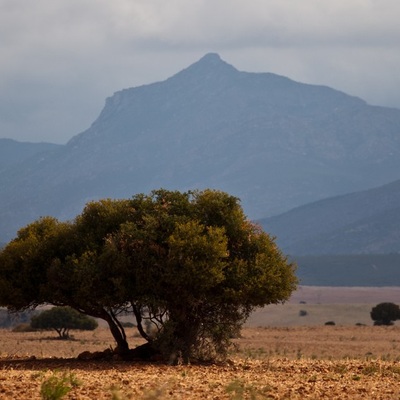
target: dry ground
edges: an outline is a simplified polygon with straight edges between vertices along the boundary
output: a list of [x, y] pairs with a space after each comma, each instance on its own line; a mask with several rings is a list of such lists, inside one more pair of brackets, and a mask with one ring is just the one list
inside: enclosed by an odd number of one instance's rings
[[[247, 328], [243, 330], [242, 337], [236, 340], [237, 350], [233, 351], [228, 362], [222, 365], [184, 365], [178, 366], [112, 361], [79, 361], [73, 358], [83, 350], [102, 350], [113, 344], [108, 329], [100, 328], [93, 332], [75, 332], [75, 341], [57, 341], [47, 333], [12, 333], [8, 331], [1, 331], [0, 384], [0, 399], [41, 399], [40, 391], [45, 382], [56, 376], [55, 383], [64, 380], [63, 385], [73, 387], [65, 399], [262, 399], [400, 399], [400, 327], [353, 327], [321, 326], [316, 327], [268, 328]], [[133, 338], [132, 345], [139, 340]]]
[[[84, 350], [103, 350], [114, 345], [108, 329], [100, 328], [92, 332], [73, 332], [75, 338], [71, 341], [58, 341], [50, 332], [36, 333], [14, 333], [4, 330], [0, 332], [0, 399], [41, 399], [41, 388], [49, 381], [54, 389], [56, 382], [72, 388], [64, 399], [195, 399], [400, 399], [400, 326], [384, 327], [373, 327], [368, 315], [371, 305], [365, 300], [373, 296], [370, 291], [358, 305], [335, 303], [335, 297], [330, 296], [328, 304], [317, 304], [323, 296], [309, 289], [307, 300], [294, 299], [282, 308], [260, 310], [252, 316], [241, 337], [235, 340], [237, 347], [231, 354], [228, 362], [222, 365], [183, 365], [175, 366], [114, 361], [78, 361], [75, 357]], [[320, 321], [340, 318], [344, 321], [341, 325], [325, 326]], [[128, 330], [131, 347], [141, 343], [132, 330]], [[307, 309], [308, 315], [301, 318], [298, 314], [299, 308]], [[357, 320], [365, 320], [369, 326], [354, 326]], [[371, 302], [392, 301], [378, 296]], [[286, 326], [272, 326], [271, 318], [277, 321]], [[303, 290], [301, 299], [306, 298]]]

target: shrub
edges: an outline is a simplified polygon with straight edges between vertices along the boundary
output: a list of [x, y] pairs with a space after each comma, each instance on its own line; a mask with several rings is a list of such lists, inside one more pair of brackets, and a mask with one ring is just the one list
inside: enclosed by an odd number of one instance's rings
[[42, 382], [40, 393], [42, 400], [60, 400], [71, 391], [73, 387], [80, 385], [78, 381], [73, 374], [68, 374], [64, 373], [61, 375], [53, 373], [51, 376]]
[[51, 330], [54, 329], [59, 335], [60, 339], [69, 339], [69, 332], [71, 329], [84, 330], [93, 330], [97, 328], [98, 324], [96, 320], [80, 313], [77, 311], [69, 307], [54, 307], [39, 314], [39, 315], [32, 317], [31, 323], [31, 327], [35, 329]]
[[400, 307], [393, 303], [389, 302], [385, 302], [377, 305], [378, 306], [373, 307], [370, 314], [375, 326], [384, 325], [393, 325], [393, 321], [400, 319]]

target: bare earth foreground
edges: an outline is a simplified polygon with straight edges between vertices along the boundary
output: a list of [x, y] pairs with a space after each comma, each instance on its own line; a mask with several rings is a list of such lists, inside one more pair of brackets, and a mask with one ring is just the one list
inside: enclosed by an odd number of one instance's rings
[[[115, 361], [80, 361], [75, 358], [80, 352], [103, 350], [114, 345], [109, 331], [102, 327], [92, 332], [74, 332], [74, 341], [58, 341], [51, 332], [15, 333], [5, 330], [0, 331], [0, 399], [20, 399], [61, 398], [57, 397], [46, 397], [40, 392], [48, 383], [47, 395], [58, 383], [71, 389], [64, 399], [294, 399], [400, 399], [400, 326], [384, 327], [372, 327], [370, 319], [367, 326], [356, 326], [354, 322], [354, 304], [338, 304], [336, 310], [334, 298], [330, 298], [330, 304], [316, 304], [310, 296], [305, 300], [293, 299], [286, 307], [271, 309], [274, 319], [278, 309], [281, 316], [281, 326], [270, 324], [266, 315], [269, 308], [258, 311], [260, 320], [255, 313], [239, 339], [234, 339], [237, 346], [226, 363], [211, 365], [181, 365], [175, 366]], [[324, 318], [328, 309], [336, 320], [341, 316], [343, 322], [332, 327], [317, 323], [318, 318]], [[356, 311], [362, 314], [367, 312], [371, 305], [364, 299], [357, 299]], [[140, 339], [134, 336], [134, 330], [128, 330], [131, 346], [141, 343]], [[297, 306], [309, 312], [306, 316], [295, 316]], [[394, 300], [384, 298], [374, 299], [370, 303]], [[357, 315], [358, 319], [367, 321], [366, 315]], [[283, 321], [286, 317], [289, 321], [286, 327]], [[301, 298], [306, 297], [303, 290]]]

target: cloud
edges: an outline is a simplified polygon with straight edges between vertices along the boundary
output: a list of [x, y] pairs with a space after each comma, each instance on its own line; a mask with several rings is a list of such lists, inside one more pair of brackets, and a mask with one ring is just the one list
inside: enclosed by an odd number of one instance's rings
[[329, 2], [318, 0], [197, 0], [95, 0], [37, 0], [30, 2], [23, 0], [0, 0], [0, 133], [0, 137], [14, 137], [25, 140], [46, 140], [62, 142], [89, 126], [100, 111], [107, 96], [120, 89], [164, 79], [195, 61], [208, 51], [216, 51], [228, 62], [243, 70], [273, 72], [306, 82], [329, 85], [363, 98], [372, 103], [400, 107], [400, 96], [397, 92], [400, 82], [397, 72], [400, 64], [400, 30], [397, 18], [400, 12], [400, 3], [396, 0], [337, 0]]
[[166, 2], [161, 0], [128, 2], [120, 1], [114, 9], [113, 20], [118, 22], [114, 24], [115, 31], [133, 39], [148, 38], [158, 39], [165, 43], [199, 45], [213, 41], [223, 44], [235, 43], [239, 41], [252, 43], [257, 37], [263, 45], [295, 45], [307, 46], [337, 43], [350, 46], [372, 43], [386, 45], [388, 40], [395, 42], [400, 37], [396, 10], [400, 12], [400, 5], [394, 0], [370, 1], [363, 0], [324, 2], [317, 0], [269, 0], [254, 0], [248, 3], [241, 0], [208, 1], [194, 0], [190, 2], [179, 0]]

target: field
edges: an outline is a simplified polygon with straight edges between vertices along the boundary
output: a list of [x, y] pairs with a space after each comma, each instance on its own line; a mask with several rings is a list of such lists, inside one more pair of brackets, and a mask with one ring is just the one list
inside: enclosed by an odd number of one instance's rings
[[[235, 342], [237, 348], [232, 351], [227, 363], [210, 365], [183, 365], [173, 366], [155, 363], [151, 364], [114, 361], [85, 361], [76, 359], [77, 355], [86, 350], [92, 351], [103, 350], [114, 345], [108, 329], [101, 327], [92, 332], [73, 332], [75, 340], [59, 341], [51, 332], [16, 333], [6, 330], [1, 331], [0, 352], [0, 399], [41, 399], [58, 386], [71, 388], [65, 399], [263, 399], [400, 399], [400, 326], [382, 327], [373, 327], [368, 317], [371, 304], [365, 303], [366, 299], [373, 299], [372, 306], [378, 302], [370, 291], [359, 304], [345, 304], [338, 301], [346, 297], [344, 291], [336, 300], [331, 296], [328, 303], [319, 303], [313, 300], [315, 293], [302, 291], [300, 300], [295, 296], [286, 306], [270, 306], [256, 312]], [[127, 332], [132, 347], [142, 342], [131, 329]], [[326, 326], [318, 321], [329, 320], [337, 320], [336, 326]], [[367, 326], [355, 326], [358, 321], [367, 321]], [[298, 316], [301, 308], [308, 312], [306, 316]], [[281, 322], [281, 326], [267, 322], [274, 319]], [[317, 300], [321, 301], [323, 296], [317, 294]], [[328, 296], [329, 290], [324, 290], [324, 295]]]

